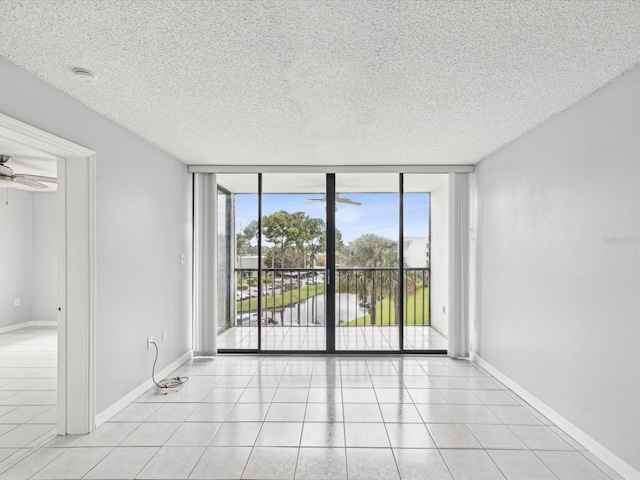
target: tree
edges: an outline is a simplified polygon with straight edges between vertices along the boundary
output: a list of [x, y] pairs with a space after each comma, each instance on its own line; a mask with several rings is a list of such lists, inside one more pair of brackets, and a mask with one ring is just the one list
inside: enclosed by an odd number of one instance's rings
[[298, 253], [293, 249], [289, 249], [284, 252], [284, 254], [280, 252], [280, 247], [275, 247], [264, 249], [263, 258], [265, 265], [279, 265], [280, 268], [294, 269], [298, 267], [299, 259]]
[[[322, 219], [310, 217], [303, 212], [290, 213], [282, 210], [263, 217], [263, 233], [267, 242], [274, 244], [267, 254], [273, 269], [276, 264], [276, 256], [278, 258], [281, 268], [289, 267], [296, 268], [306, 268], [315, 266], [316, 256], [326, 248], [326, 228], [325, 223]], [[291, 252], [292, 247], [295, 247], [295, 252]]]
[[258, 231], [258, 222], [254, 220], [249, 223], [241, 232], [236, 234], [236, 251], [238, 255], [258, 255], [257, 246], [252, 244], [253, 240], [257, 239]]
[[258, 221], [254, 220], [248, 223], [243, 230], [243, 236], [249, 240], [250, 241], [254, 240], [252, 239], [257, 239], [258, 233]]
[[342, 234], [336, 227], [335, 232], [335, 247], [336, 251], [342, 251], [345, 247], [342, 235]]
[[[303, 237], [303, 222], [306, 215], [302, 212], [289, 213], [283, 210], [281, 210], [263, 217], [263, 233], [267, 241], [273, 244], [278, 248], [281, 256], [281, 268], [285, 268], [285, 251], [300, 242]], [[275, 268], [275, 254], [272, 258], [272, 268]]]
[[[316, 264], [316, 258], [317, 254], [326, 249], [326, 231], [325, 222], [321, 219], [307, 217], [304, 222], [304, 247], [309, 253], [309, 266], [313, 268]], [[304, 268], [308, 267], [305, 263]]]
[[367, 296], [370, 300], [369, 310], [371, 324], [376, 325], [376, 314], [375, 305], [378, 295], [393, 297], [397, 299], [396, 291], [398, 286], [397, 270], [381, 270], [385, 267], [396, 267], [398, 263], [398, 246], [397, 242], [375, 234], [363, 234], [343, 249], [345, 266], [361, 268], [352, 275], [347, 275], [345, 283], [338, 286], [339, 290], [345, 289], [350, 292], [357, 292], [362, 302], [366, 304]]
[[382, 267], [396, 267], [398, 263], [398, 243], [394, 241], [376, 234], [364, 234], [352, 241], [348, 246], [343, 249], [345, 261], [348, 266], [367, 268]]

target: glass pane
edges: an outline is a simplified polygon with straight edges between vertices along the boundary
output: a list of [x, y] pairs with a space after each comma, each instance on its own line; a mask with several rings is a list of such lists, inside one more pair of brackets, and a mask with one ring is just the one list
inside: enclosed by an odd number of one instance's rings
[[[446, 332], [447, 272], [448, 252], [447, 248], [448, 224], [448, 176], [432, 174], [404, 174], [403, 220], [404, 272], [404, 350], [446, 350], [447, 346]], [[437, 300], [437, 306], [434, 310], [430, 308], [432, 298]], [[431, 282], [433, 269], [436, 283]]]
[[263, 191], [262, 206], [263, 222], [262, 235], [264, 276], [263, 315], [265, 319], [262, 335], [262, 350], [326, 350], [325, 291], [326, 221], [324, 196], [326, 181], [325, 174], [263, 174]]
[[[219, 281], [225, 281], [229, 289], [229, 299], [230, 305], [228, 319], [223, 331], [218, 333], [218, 349], [258, 349], [258, 325], [257, 310], [259, 291], [257, 278], [259, 261], [257, 245], [258, 203], [258, 174], [217, 174], [218, 187], [224, 188], [228, 193], [228, 209], [229, 251], [233, 251], [230, 257], [234, 259], [232, 271]], [[230, 242], [233, 237], [236, 242]]]
[[399, 250], [398, 246], [399, 224], [399, 174], [338, 174], [336, 178], [336, 350], [382, 351], [399, 349], [399, 331], [396, 321], [396, 313], [399, 305], [398, 286]]
[[218, 232], [218, 278], [217, 287], [218, 291], [217, 320], [217, 325], [218, 333], [225, 330], [229, 327], [231, 319], [231, 291], [229, 282], [231, 269], [231, 195], [219, 189], [218, 192], [218, 210], [217, 214]]

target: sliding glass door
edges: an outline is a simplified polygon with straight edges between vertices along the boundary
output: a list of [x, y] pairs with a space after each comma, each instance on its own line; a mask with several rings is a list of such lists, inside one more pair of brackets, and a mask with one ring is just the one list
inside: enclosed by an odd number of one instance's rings
[[398, 311], [400, 303], [399, 290], [399, 212], [400, 207], [399, 182], [397, 174], [337, 174], [336, 179], [335, 212], [335, 283], [336, 351], [398, 351], [400, 347]]
[[263, 292], [261, 296], [262, 319], [261, 351], [324, 351], [326, 347], [326, 316], [325, 301], [326, 211], [325, 188], [326, 176], [322, 174], [262, 174], [262, 203], [261, 246]]

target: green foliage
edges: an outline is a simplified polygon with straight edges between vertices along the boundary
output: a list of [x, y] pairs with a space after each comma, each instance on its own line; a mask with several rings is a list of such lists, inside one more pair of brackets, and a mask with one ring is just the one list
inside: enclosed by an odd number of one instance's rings
[[[291, 213], [281, 210], [264, 217], [262, 222], [263, 230], [263, 234], [266, 240], [279, 248], [281, 259], [281, 268], [285, 268], [285, 254], [287, 249], [304, 241], [305, 236], [303, 226], [304, 219], [309, 217], [302, 212], [297, 212]], [[275, 267], [275, 254], [272, 258], [272, 266]]]
[[[379, 235], [369, 233], [361, 235], [344, 248], [343, 257], [346, 267], [373, 268], [396, 267], [398, 263], [398, 244], [394, 241]], [[357, 292], [362, 302], [368, 297], [385, 296], [393, 298], [398, 287], [398, 277], [396, 272], [377, 270], [359, 270], [353, 275], [344, 276], [338, 285], [338, 291], [345, 292]], [[377, 312], [374, 308], [369, 316], [370, 324], [377, 324]]]
[[[324, 294], [325, 288], [325, 284], [318, 284], [303, 287], [282, 293], [271, 295], [262, 296], [263, 306], [263, 310], [277, 309], [287, 307], [294, 305], [311, 297]], [[258, 298], [252, 298], [236, 302], [236, 311], [239, 315], [240, 312], [247, 313], [252, 313], [258, 311]]]
[[258, 231], [258, 222], [254, 220], [249, 223], [243, 230], [242, 232], [236, 234], [236, 247], [238, 255], [257, 255], [257, 246], [253, 245], [252, 242], [257, 239]]
[[265, 252], [264, 258], [265, 265], [273, 266], [279, 268], [300, 268], [300, 252], [296, 249], [289, 249], [282, 253], [280, 247], [274, 247]]
[[325, 250], [326, 248], [326, 232], [325, 223], [322, 219], [316, 218], [311, 218], [307, 216], [304, 220], [303, 225], [303, 241], [301, 246], [304, 251], [309, 253], [309, 266], [314, 266], [317, 254]]
[[[265, 252], [265, 264], [272, 267], [287, 268], [308, 268], [316, 266], [318, 254], [326, 251], [326, 226], [324, 220], [310, 217], [303, 212], [297, 212], [291, 213], [281, 210], [263, 217], [263, 233], [265, 240], [274, 245]], [[336, 231], [336, 237], [341, 239], [341, 234]]]
[[[412, 294], [407, 295], [404, 308], [404, 325], [429, 325], [429, 287], [423, 288], [419, 288]], [[396, 325], [396, 306], [393, 298], [386, 297], [375, 304], [375, 316], [379, 325]], [[371, 324], [371, 315], [367, 315], [345, 323], [341, 323], [340, 326], [365, 326]]]
[[389, 267], [397, 267], [398, 263], [398, 243], [385, 237], [375, 234], [368, 233], [358, 237], [343, 249], [344, 260], [346, 265], [350, 267], [374, 268]]

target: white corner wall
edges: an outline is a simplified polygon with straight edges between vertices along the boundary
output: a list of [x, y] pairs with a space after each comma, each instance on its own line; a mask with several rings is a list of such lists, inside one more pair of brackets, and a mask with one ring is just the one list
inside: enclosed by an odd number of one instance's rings
[[640, 176], [640, 70], [635, 69], [483, 161], [477, 167], [478, 242], [477, 246], [478, 328], [475, 353], [636, 470], [640, 470], [640, 349], [638, 343], [640, 336]]
[[57, 216], [56, 192], [38, 192], [32, 194], [33, 250], [32, 312], [31, 316], [33, 321], [40, 321], [53, 322], [57, 321], [57, 309], [58, 305], [57, 290], [58, 283]]
[[444, 336], [448, 337], [448, 286], [449, 280], [448, 271], [449, 243], [449, 192], [448, 183], [446, 183], [430, 193], [431, 216], [430, 227], [430, 241], [431, 245], [430, 260], [430, 291], [431, 297], [430, 320], [431, 326]]
[[[160, 349], [158, 371], [191, 351], [190, 291], [191, 269], [191, 180], [185, 165], [0, 56], [0, 112], [97, 152], [96, 214], [97, 226], [96, 411], [101, 413], [150, 378], [154, 350], [146, 350], [146, 336], [152, 336], [159, 341], [163, 328], [168, 330], [168, 340], [158, 342]], [[186, 256], [184, 264], [180, 262], [182, 253]]]
[[[0, 188], [0, 250], [2, 257], [0, 269], [0, 328], [31, 321], [32, 301], [33, 251], [32, 236], [32, 193], [15, 189]], [[16, 298], [20, 298], [20, 305], [15, 307], [14, 303]]]

